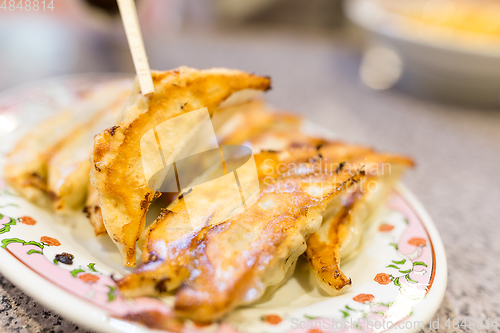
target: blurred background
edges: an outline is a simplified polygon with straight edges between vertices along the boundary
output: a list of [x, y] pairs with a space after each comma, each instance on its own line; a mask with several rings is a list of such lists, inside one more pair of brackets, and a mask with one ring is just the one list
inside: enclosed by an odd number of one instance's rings
[[[151, 69], [165, 70], [184, 65], [200, 68], [220, 66], [241, 69], [273, 77], [273, 90], [266, 95], [271, 104], [303, 115], [347, 140], [413, 156], [417, 162], [417, 168], [407, 175], [405, 181], [428, 209], [442, 235], [448, 256], [449, 280], [445, 299], [437, 318], [500, 318], [500, 250], [498, 217], [500, 213], [500, 179], [498, 171], [500, 154], [500, 0], [251, 0], [136, 0]], [[134, 73], [133, 65], [115, 0], [45, 0], [45, 11], [10, 10], [9, 1], [4, 1], [0, 9], [0, 91], [21, 83], [61, 75], [103, 72]], [[56, 323], [40, 316], [40, 308], [26, 310], [26, 318], [36, 318], [43, 329]], [[16, 290], [3, 280], [4, 289]]]
[[[399, 89], [421, 97], [475, 105], [500, 106], [500, 2], [496, 0], [349, 0], [259, 0], [247, 1], [225, 0], [136, 0], [151, 68], [164, 69], [176, 67], [182, 64], [197, 67], [223, 66], [270, 72], [289, 62], [274, 58], [278, 49], [300, 54], [307, 51], [293, 48], [299, 40], [306, 40], [304, 46], [310, 51], [319, 46], [343, 45], [350, 61], [342, 64], [350, 75], [357, 76], [364, 85], [374, 90]], [[0, 76], [0, 88], [6, 88], [14, 84], [55, 75], [86, 72], [132, 72], [133, 69], [115, 0], [45, 0], [38, 11], [14, 1], [5, 1], [0, 10], [0, 60], [3, 66]]]

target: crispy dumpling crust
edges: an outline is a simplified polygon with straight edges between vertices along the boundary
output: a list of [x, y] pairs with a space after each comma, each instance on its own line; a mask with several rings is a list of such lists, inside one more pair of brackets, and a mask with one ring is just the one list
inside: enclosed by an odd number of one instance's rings
[[205, 107], [211, 113], [234, 92], [245, 89], [266, 90], [270, 88], [270, 78], [259, 76], [235, 70], [221, 69], [198, 70], [182, 67], [175, 70], [164, 72], [152, 72], [156, 94], [150, 97], [145, 97], [140, 94], [138, 85], [130, 99], [121, 123], [97, 135], [95, 140], [91, 181], [98, 192], [103, 220], [109, 235], [123, 254], [125, 266], [136, 266], [136, 243], [144, 226], [146, 213], [154, 196], [153, 190], [149, 189], [143, 172], [140, 149], [140, 141], [143, 135], [154, 127], [175, 116]]
[[[177, 293], [176, 310], [179, 315], [201, 321], [210, 321], [218, 319], [235, 307], [257, 301], [268, 287], [280, 284], [288, 275], [298, 257], [306, 250], [306, 238], [320, 227], [321, 214], [332, 199], [342, 192], [360, 177], [361, 162], [348, 172], [339, 174], [321, 173], [315, 168], [321, 159], [317, 146], [307, 146], [291, 147], [289, 151], [262, 153], [277, 155], [276, 165], [290, 166], [290, 173], [283, 168], [273, 181], [256, 194], [258, 201], [244, 211], [225, 220], [217, 219], [217, 214], [225, 210], [228, 205], [224, 202], [214, 202], [215, 207], [200, 207], [200, 216], [195, 219], [208, 222], [200, 228], [189, 229], [189, 219], [183, 206], [182, 198], [167, 209], [150, 228], [143, 254], [144, 262], [134, 273], [117, 282], [125, 296], [160, 295], [181, 286]], [[211, 219], [221, 221], [212, 225]], [[326, 160], [328, 155], [322, 153], [322, 158]], [[187, 196], [199, 194], [194, 191]], [[294, 169], [298, 164], [302, 167]]]
[[[337, 158], [339, 162], [350, 163], [354, 160], [364, 160], [365, 166], [362, 172], [366, 174], [365, 181], [354, 185], [349, 191], [338, 198], [333, 204], [321, 227], [308, 238], [307, 243], [306, 257], [311, 267], [311, 277], [321, 289], [333, 296], [348, 289], [351, 285], [351, 279], [344, 274], [340, 268], [341, 257], [345, 257], [358, 247], [363, 227], [375, 214], [377, 210], [382, 204], [395, 183], [406, 169], [413, 165], [413, 161], [402, 156], [383, 154], [379, 154], [371, 150], [360, 147], [359, 149], [354, 148], [349, 151], [339, 150]], [[384, 165], [390, 165], [390, 171], [386, 174], [380, 172]], [[377, 183], [376, 190], [370, 191], [369, 182]]]

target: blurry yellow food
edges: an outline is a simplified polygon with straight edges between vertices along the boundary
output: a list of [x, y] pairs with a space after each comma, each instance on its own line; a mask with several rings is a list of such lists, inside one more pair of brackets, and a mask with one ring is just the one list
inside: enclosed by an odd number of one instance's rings
[[59, 214], [63, 214], [67, 212], [81, 211], [84, 205], [87, 194], [87, 189], [89, 185], [89, 174], [91, 167], [90, 159], [93, 149], [94, 136], [98, 133], [114, 124], [125, 105], [126, 100], [130, 93], [132, 82], [124, 81], [122, 86], [117, 85], [117, 89], [111, 92], [109, 101], [103, 105], [101, 110], [88, 122], [76, 129], [64, 139], [59, 148], [51, 157], [47, 163], [47, 191], [53, 203], [54, 211]]
[[[4, 172], [7, 183], [26, 199], [42, 206], [53, 204], [57, 212], [64, 208], [81, 209], [79, 205], [83, 200], [88, 182], [88, 174], [84, 165], [90, 157], [93, 143], [93, 136], [102, 129], [95, 126], [102, 124], [102, 119], [111, 113], [107, 110], [120, 101], [124, 102], [122, 94], [130, 89], [131, 82], [120, 80], [113, 80], [105, 83], [97, 84], [84, 93], [80, 101], [74, 106], [74, 110], [66, 110], [43, 122], [31, 130], [19, 140], [13, 151], [8, 154]], [[122, 106], [117, 106], [119, 111]], [[48, 193], [52, 200], [47, 197]]]
[[473, 34], [478, 36], [500, 38], [500, 1], [496, 0], [395, 0], [379, 0], [378, 2], [381, 6], [390, 11], [414, 19], [419, 22], [432, 26], [450, 29], [457, 33]]

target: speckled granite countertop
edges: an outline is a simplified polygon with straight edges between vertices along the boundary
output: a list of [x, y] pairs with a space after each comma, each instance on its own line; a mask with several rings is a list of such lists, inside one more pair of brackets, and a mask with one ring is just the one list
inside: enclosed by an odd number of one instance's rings
[[[285, 109], [294, 110], [337, 133], [346, 140], [373, 145], [380, 149], [413, 155], [418, 163], [417, 168], [406, 175], [404, 181], [423, 203], [434, 220], [441, 234], [447, 254], [449, 275], [447, 293], [436, 318], [500, 318], [500, 225], [497, 220], [500, 215], [500, 180], [498, 169], [500, 162], [500, 111], [462, 107], [421, 100], [397, 90], [380, 92], [368, 89], [360, 83], [357, 74], [359, 55], [350, 47], [331, 36], [254, 33], [193, 35], [170, 37], [167, 50], [161, 49], [161, 43], [146, 40], [152, 68], [171, 68], [182, 64], [203, 68], [217, 66], [242, 69], [273, 76], [273, 89], [269, 95], [270, 102]], [[4, 278], [0, 277], [0, 332], [86, 332], [85, 328], [66, 320], [26, 295]], [[441, 327], [440, 332], [454, 331]], [[425, 327], [424, 332], [434, 331]]]

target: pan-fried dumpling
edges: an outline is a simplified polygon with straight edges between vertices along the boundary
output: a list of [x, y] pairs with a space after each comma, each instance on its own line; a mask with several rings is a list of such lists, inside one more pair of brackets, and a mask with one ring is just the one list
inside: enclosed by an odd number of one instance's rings
[[113, 80], [108, 82], [95, 85], [85, 93], [80, 102], [74, 106], [74, 110], [64, 110], [54, 117], [47, 120], [34, 128], [18, 142], [13, 151], [8, 154], [4, 172], [4, 176], [7, 183], [26, 199], [43, 206], [50, 204], [46, 194], [47, 190], [48, 162], [59, 150], [67, 140], [71, 140], [74, 133], [84, 128], [87, 123], [105, 108], [117, 101], [115, 97], [124, 91], [123, 80]]
[[382, 154], [378, 154], [373, 151], [361, 147], [348, 150], [340, 149], [336, 157], [339, 164], [348, 167], [352, 160], [364, 159], [365, 162], [363, 172], [366, 176], [363, 181], [355, 185], [347, 192], [332, 202], [324, 217], [324, 221], [319, 230], [312, 234], [307, 241], [306, 256], [311, 266], [311, 278], [325, 291], [332, 296], [348, 289], [351, 285], [351, 279], [344, 274], [340, 268], [341, 257], [346, 258], [355, 251], [359, 244], [363, 233], [363, 226], [376, 214], [377, 210], [381, 206], [393, 186], [405, 170], [412, 165], [412, 161], [402, 156]]
[[[214, 321], [234, 308], [258, 300], [268, 288], [278, 285], [293, 271], [297, 259], [305, 250], [307, 237], [319, 227], [322, 219], [321, 215], [330, 201], [360, 178], [361, 162], [348, 173], [318, 173], [315, 167], [319, 157], [316, 146], [309, 146], [276, 153], [264, 152], [291, 158], [287, 163], [293, 170], [280, 175], [278, 179], [255, 193], [256, 202], [241, 212], [234, 214], [226, 201], [210, 202], [209, 197], [193, 190], [169, 207], [150, 229], [143, 253], [145, 263], [132, 274], [119, 281], [120, 290], [127, 296], [137, 296], [143, 294], [160, 295], [181, 285], [176, 295], [175, 309], [179, 315], [201, 321]], [[199, 206], [199, 216], [186, 216], [183, 203], [190, 196], [197, 202], [205, 202]], [[299, 149], [298, 160], [291, 157]], [[202, 222], [199, 227], [191, 228], [197, 221]], [[300, 170], [293, 167], [301, 164]], [[278, 159], [276, 164], [283, 162]]]
[[[202, 228], [219, 224], [237, 213], [242, 202], [240, 196], [231, 196], [233, 178], [225, 176], [221, 178], [219, 182], [210, 182], [200, 186], [194, 186], [187, 192], [180, 195], [171, 203], [148, 229], [142, 255], [142, 265], [131, 275], [126, 277], [119, 282], [121, 291], [128, 296], [147, 295], [155, 295], [159, 293], [157, 286], [158, 281], [165, 281], [160, 289], [173, 290], [177, 288], [186, 277], [187, 272], [183, 264], [171, 271], [169, 267], [176, 264], [170, 264], [167, 252], [175, 253], [198, 234]], [[286, 165], [292, 165], [296, 163], [304, 163], [318, 154], [315, 145], [307, 147], [303, 146], [300, 150], [295, 149], [291, 151], [277, 152], [267, 151], [254, 155], [258, 178], [261, 188], [274, 181], [280, 175], [277, 171], [280, 164], [285, 166], [280, 170], [285, 171]], [[251, 187], [252, 175], [238, 172], [238, 176], [241, 188]], [[195, 204], [188, 210], [186, 200]], [[166, 267], [162, 269], [163, 261]], [[256, 193], [259, 188], [255, 188]]]
[[[140, 143], [143, 136], [155, 127], [174, 117], [206, 107], [210, 114], [233, 93], [245, 89], [267, 90], [270, 86], [269, 78], [258, 76], [235, 70], [221, 69], [198, 70], [182, 67], [178, 69], [165, 72], [153, 72], [152, 76], [156, 93], [150, 97], [143, 97], [137, 84], [126, 109], [121, 123], [97, 135], [95, 141], [91, 172], [91, 182], [98, 191], [102, 214], [106, 230], [123, 255], [125, 266], [136, 266], [136, 243], [144, 227], [146, 213], [155, 195], [148, 185], [142, 165]], [[186, 143], [186, 137], [193, 129], [193, 124], [184, 123], [175, 129], [177, 133], [185, 133], [177, 138], [173, 151], [180, 151]], [[168, 160], [176, 156], [164, 156]]]
[[83, 210], [87, 217], [94, 230], [96, 236], [103, 235], [107, 234], [103, 220], [100, 205], [98, 194], [97, 190], [91, 185], [93, 184], [88, 183], [88, 187], [87, 196], [84, 209]]
[[88, 122], [71, 133], [64, 141], [56, 152], [52, 155], [47, 164], [48, 175], [47, 180], [47, 191], [53, 202], [54, 211], [59, 214], [75, 211], [81, 211], [84, 205], [87, 194], [87, 190], [90, 183], [89, 176], [91, 165], [90, 159], [92, 154], [94, 138], [96, 134], [107, 128], [115, 123], [124, 107], [126, 100], [130, 94], [130, 89], [133, 83], [125, 80], [121, 90], [114, 95], [114, 100], [104, 104], [99, 112]]

